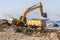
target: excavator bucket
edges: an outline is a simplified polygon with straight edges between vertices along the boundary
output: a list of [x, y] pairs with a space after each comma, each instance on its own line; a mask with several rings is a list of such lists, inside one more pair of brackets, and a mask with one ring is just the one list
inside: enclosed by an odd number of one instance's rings
[[47, 13], [43, 13], [43, 17], [47, 18]]

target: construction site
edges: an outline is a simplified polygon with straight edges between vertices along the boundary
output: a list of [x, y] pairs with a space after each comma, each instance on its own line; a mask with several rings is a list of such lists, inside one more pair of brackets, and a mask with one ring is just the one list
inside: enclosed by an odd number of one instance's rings
[[[47, 17], [48, 17], [47, 13], [44, 13], [43, 10], [43, 5], [41, 1], [40, 3], [32, 6], [28, 8], [24, 11], [23, 15], [20, 15], [22, 16], [18, 19], [14, 17], [10, 17], [10, 19], [9, 20], [5, 19], [1, 19], [0, 22], [0, 40], [60, 40], [60, 27], [57, 25], [49, 24], [48, 26], [46, 23], [47, 19], [48, 21]], [[40, 16], [44, 18], [42, 19], [27, 19], [26, 15], [30, 12], [35, 10], [38, 9], [39, 9], [40, 13], [38, 14], [42, 15]]]

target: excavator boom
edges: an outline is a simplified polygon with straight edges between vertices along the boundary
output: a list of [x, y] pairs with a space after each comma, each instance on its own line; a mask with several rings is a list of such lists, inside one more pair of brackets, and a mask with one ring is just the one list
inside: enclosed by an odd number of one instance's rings
[[22, 17], [22, 21], [23, 21], [25, 16], [30, 12], [38, 8], [39, 8], [41, 16], [43, 16], [43, 11], [42, 4], [41, 1], [39, 5], [35, 5], [27, 9], [24, 13]]

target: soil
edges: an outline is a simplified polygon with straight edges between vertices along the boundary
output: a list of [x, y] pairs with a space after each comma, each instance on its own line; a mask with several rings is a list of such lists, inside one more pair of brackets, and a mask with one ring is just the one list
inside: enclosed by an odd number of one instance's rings
[[15, 27], [18, 27], [14, 25], [1, 24], [0, 22], [0, 40], [60, 40], [60, 33], [58, 32], [48, 32], [44, 33], [43, 31], [43, 33], [37, 32], [39, 33], [34, 33], [30, 35], [26, 34], [27, 33], [16, 32]]

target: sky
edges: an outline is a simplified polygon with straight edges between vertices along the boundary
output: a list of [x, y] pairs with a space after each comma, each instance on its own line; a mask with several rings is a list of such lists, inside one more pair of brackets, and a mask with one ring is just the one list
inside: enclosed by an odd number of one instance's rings
[[[60, 5], [60, 0], [0, 0], [0, 19], [5, 18], [9, 17], [7, 16], [12, 16], [16, 18], [20, 18], [20, 16], [21, 16], [25, 13], [23, 12], [27, 10], [26, 9], [36, 4], [39, 4], [41, 1], [43, 5], [43, 12], [46, 12], [48, 17], [47, 18], [54, 21], [60, 21], [60, 7], [59, 3]], [[40, 14], [40, 10], [38, 9], [37, 9], [33, 11], [26, 15], [28, 16], [25, 16], [29, 19], [33, 18], [37, 18], [40, 19], [41, 18]]]

